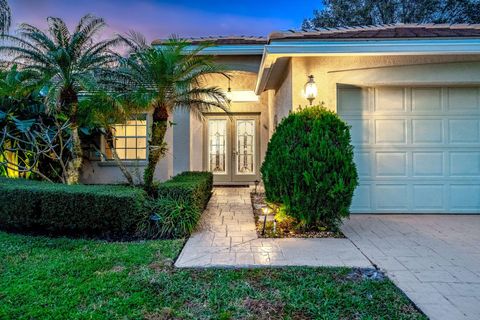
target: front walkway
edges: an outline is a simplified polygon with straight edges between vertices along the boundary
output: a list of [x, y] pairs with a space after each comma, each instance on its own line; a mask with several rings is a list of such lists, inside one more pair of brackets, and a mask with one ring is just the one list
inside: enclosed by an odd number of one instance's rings
[[203, 214], [199, 229], [190, 237], [176, 262], [176, 267], [208, 267], [212, 266], [233, 267], [256, 266], [289, 266], [294, 265], [317, 266], [340, 266], [373, 267], [369, 262], [348, 239], [259, 239], [256, 234], [249, 188], [215, 188], [206, 210]]
[[370, 261], [385, 272], [407, 295], [415, 304], [433, 320], [480, 319], [480, 216], [416, 215], [354, 215], [346, 221], [342, 229], [349, 239], [257, 239], [248, 188], [216, 188], [202, 219], [201, 228], [190, 237], [176, 263], [176, 267], [208, 267], [212, 266], [233, 267], [256, 266], [288, 266], [293, 265], [371, 267]]
[[389, 276], [409, 297], [424, 312], [432, 319], [452, 320], [459, 319], [480, 319], [480, 216], [426, 215], [353, 215], [350, 220], [346, 221], [342, 231], [369, 257], [371, 261], [386, 272]]

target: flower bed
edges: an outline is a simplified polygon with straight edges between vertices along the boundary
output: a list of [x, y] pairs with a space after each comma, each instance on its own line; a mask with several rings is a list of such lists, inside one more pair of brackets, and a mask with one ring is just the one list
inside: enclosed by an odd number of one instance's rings
[[[294, 218], [279, 212], [281, 210], [279, 206], [266, 201], [264, 193], [259, 193], [251, 192], [251, 198], [255, 221], [258, 237], [265, 238], [346, 238], [341, 231], [332, 231], [325, 229], [310, 230], [306, 231], [299, 227]], [[265, 215], [265, 209], [268, 209], [268, 214]], [[265, 217], [267, 215], [267, 219], [265, 222]]]

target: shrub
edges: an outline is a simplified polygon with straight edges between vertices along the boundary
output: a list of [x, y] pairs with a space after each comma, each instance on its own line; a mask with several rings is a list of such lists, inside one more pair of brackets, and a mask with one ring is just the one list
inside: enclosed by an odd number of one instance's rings
[[156, 199], [148, 203], [146, 207], [149, 219], [144, 220], [139, 226], [139, 232], [145, 236], [152, 238], [161, 237], [163, 238], [182, 237], [186, 236], [193, 231], [199, 219], [211, 196], [213, 185], [213, 175], [209, 172], [184, 172], [175, 176], [169, 180], [155, 185], [155, 195]]
[[122, 239], [134, 236], [138, 224], [144, 215], [142, 211], [146, 196], [143, 190], [129, 187], [105, 185], [67, 185], [17, 179], [0, 179], [0, 227], [9, 230], [49, 233], [59, 235], [87, 235], [112, 239]]
[[349, 209], [355, 188], [358, 184], [358, 178], [354, 162], [349, 127], [335, 113], [328, 111], [322, 107], [310, 107], [290, 115], [281, 121], [269, 143], [265, 159], [261, 171], [266, 191], [266, 196], [269, 201], [284, 203], [290, 215], [296, 218], [308, 229], [323, 226], [335, 229], [341, 222], [341, 218], [349, 216]]
[[213, 175], [209, 172], [184, 172], [177, 175], [165, 182], [155, 185], [156, 193], [156, 198], [168, 197], [176, 199], [182, 198], [186, 199], [202, 210], [206, 207], [211, 195], [213, 186]]
[[164, 198], [160, 198], [147, 202], [146, 208], [148, 213], [142, 221], [144, 222], [139, 227], [143, 234], [143, 235], [149, 238], [176, 238], [188, 236], [192, 232], [194, 231], [202, 212], [198, 207], [186, 198], [178, 198], [166, 197]]

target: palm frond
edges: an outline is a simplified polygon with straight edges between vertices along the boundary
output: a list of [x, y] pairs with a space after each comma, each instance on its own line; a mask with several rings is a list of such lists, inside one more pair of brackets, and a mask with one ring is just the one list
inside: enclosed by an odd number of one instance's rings
[[[60, 18], [52, 17], [47, 18], [48, 32], [44, 32], [34, 26], [27, 24], [21, 24], [18, 36], [8, 35], [3, 36], [4, 42], [0, 43], [0, 54], [11, 58], [10, 62], [18, 63], [26, 70], [31, 70], [43, 75], [42, 82], [48, 90], [45, 97], [45, 102], [50, 111], [63, 109], [66, 113], [75, 112], [76, 108], [69, 110], [71, 101], [78, 101], [79, 92], [87, 90], [97, 90], [102, 83], [106, 83], [114, 79], [110, 72], [104, 72], [109, 68], [115, 68], [118, 64], [118, 57], [110, 49], [121, 41], [117, 39], [109, 39], [101, 41], [96, 41], [95, 36], [105, 25], [104, 19], [89, 15], [84, 15], [71, 33], [64, 21]], [[100, 78], [105, 74], [110, 74], [107, 82]], [[69, 97], [64, 96], [65, 91]], [[71, 98], [75, 94], [77, 98]]]
[[9, 29], [11, 25], [11, 10], [9, 5], [8, 4], [7, 0], [0, 0], [0, 34], [2, 34], [6, 33]]
[[48, 16], [47, 21], [49, 28], [50, 35], [52, 36], [53, 40], [57, 46], [64, 48], [66, 48], [68, 45], [71, 36], [69, 31], [68, 28], [63, 20], [59, 18], [55, 17], [49, 17]]

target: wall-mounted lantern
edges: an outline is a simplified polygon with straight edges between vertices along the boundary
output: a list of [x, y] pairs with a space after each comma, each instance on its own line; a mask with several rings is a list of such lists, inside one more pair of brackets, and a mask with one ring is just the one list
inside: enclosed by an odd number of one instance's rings
[[305, 97], [309, 102], [311, 106], [313, 101], [317, 96], [318, 92], [316, 84], [314, 80], [314, 76], [313, 75], [309, 75], [308, 78], [308, 80], [304, 87], [304, 93]]
[[229, 104], [233, 102], [258, 102], [259, 100], [259, 96], [257, 96], [253, 90], [232, 90], [231, 85], [231, 80], [232, 79], [228, 78], [228, 86], [226, 91], [224, 91], [226, 99]]

